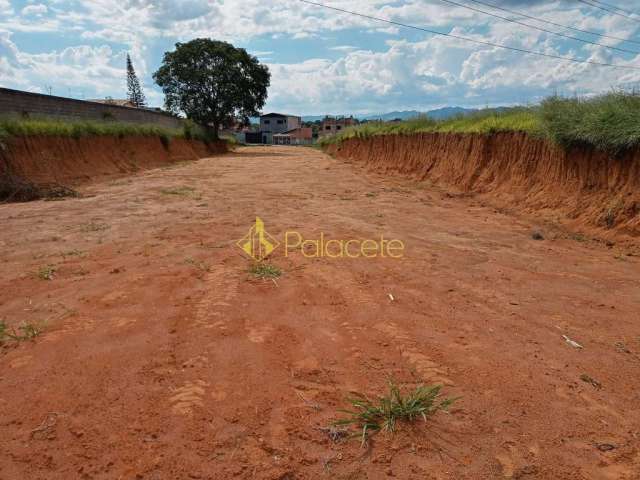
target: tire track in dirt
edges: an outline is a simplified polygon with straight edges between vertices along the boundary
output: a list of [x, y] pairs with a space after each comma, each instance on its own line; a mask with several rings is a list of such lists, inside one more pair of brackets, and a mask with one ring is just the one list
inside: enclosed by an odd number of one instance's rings
[[179, 359], [183, 354], [181, 346], [184, 346], [185, 352], [194, 350], [193, 345], [198, 337], [202, 339], [227, 335], [230, 330], [229, 319], [225, 314], [227, 310], [233, 306], [233, 302], [238, 294], [237, 274], [235, 269], [227, 266], [226, 259], [209, 268], [202, 278], [202, 284], [200, 288], [202, 292], [200, 300], [196, 303], [191, 321], [180, 322], [174, 326], [180, 329], [179, 339], [172, 347], [180, 373], [175, 376], [183, 378], [182, 385], [173, 388], [169, 400], [172, 412], [179, 415], [192, 415], [195, 409], [204, 407], [204, 397], [209, 394], [210, 383], [205, 379], [209, 377], [211, 367], [210, 358], [205, 354], [206, 347], [201, 347], [199, 355], [183, 360]]
[[216, 329], [223, 331], [227, 329], [227, 319], [224, 315], [224, 310], [233, 305], [232, 302], [238, 295], [238, 283], [236, 282], [237, 270], [226, 266], [224, 261], [210, 268], [210, 271], [205, 274], [203, 280], [204, 293], [201, 299], [196, 306], [194, 323], [193, 328]]
[[411, 365], [425, 383], [437, 383], [449, 386], [454, 386], [454, 382], [448, 377], [449, 373], [445, 367], [432, 360], [429, 356], [424, 353], [424, 349], [418, 347], [412, 339], [408, 332], [393, 321], [384, 321], [386, 322], [377, 323], [374, 327], [397, 344], [403, 359]]
[[179, 415], [192, 415], [195, 407], [203, 407], [203, 398], [205, 394], [208, 383], [202, 380], [189, 381], [187, 380], [183, 386], [173, 391], [169, 401], [171, 404], [172, 413]]
[[[379, 309], [373, 318], [379, 318], [381, 314], [387, 318], [372, 325], [368, 316], [367, 320], [354, 323], [353, 319], [362, 317], [361, 313], [368, 306], [376, 305], [385, 294], [380, 289], [371, 287], [370, 282], [352, 271], [345, 268], [338, 269], [334, 268], [330, 271], [321, 272], [327, 282], [331, 281], [345, 286], [340, 289], [348, 294], [343, 297], [351, 312], [344, 314], [345, 321], [340, 324], [349, 334], [355, 343], [368, 342], [379, 344], [380, 340], [371, 338], [371, 327], [380, 333], [382, 338], [388, 339], [395, 349], [391, 349], [399, 352], [403, 362], [409, 369], [417, 372], [421, 380], [426, 383], [440, 383], [450, 386], [454, 385], [445, 366], [438, 363], [426, 353], [424, 348], [420, 348], [408, 332], [394, 320], [392, 310], [388, 308]], [[374, 289], [379, 296], [375, 296], [370, 292]]]

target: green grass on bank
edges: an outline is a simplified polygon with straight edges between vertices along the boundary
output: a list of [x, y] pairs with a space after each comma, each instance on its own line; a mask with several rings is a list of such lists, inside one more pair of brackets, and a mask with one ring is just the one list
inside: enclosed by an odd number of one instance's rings
[[502, 110], [486, 110], [445, 120], [437, 120], [421, 117], [401, 122], [371, 122], [347, 129], [338, 135], [321, 139], [321, 147], [355, 138], [362, 139], [377, 135], [408, 134], [441, 132], [446, 133], [468, 133], [489, 134], [501, 132], [522, 132], [547, 138], [565, 147], [588, 146], [614, 154], [618, 154], [640, 145], [640, 94], [625, 92], [614, 92], [591, 98], [575, 98], [549, 97], [536, 107], [519, 107]]
[[0, 140], [13, 136], [64, 136], [77, 138], [89, 136], [115, 136], [119, 137], [134, 136], [159, 137], [166, 146], [174, 138], [182, 138], [198, 140], [206, 142], [212, 140], [205, 130], [194, 122], [185, 121], [182, 129], [172, 129], [149, 124], [141, 124], [123, 123], [111, 121], [81, 121], [73, 122], [50, 119], [30, 119], [0, 118]]
[[539, 111], [539, 118], [545, 135], [557, 143], [566, 147], [586, 145], [614, 154], [618, 154], [640, 145], [640, 95], [634, 93], [614, 92], [609, 94], [588, 99], [551, 97], [543, 101]]
[[427, 117], [420, 117], [400, 122], [371, 122], [346, 129], [342, 134], [330, 137], [325, 137], [320, 141], [324, 144], [337, 143], [350, 138], [366, 138], [377, 135], [445, 132], [456, 133], [475, 133], [488, 134], [503, 131], [525, 131], [531, 133], [539, 131], [535, 114], [529, 109], [520, 108], [502, 112], [488, 111], [462, 116], [458, 116], [445, 120], [434, 120]]

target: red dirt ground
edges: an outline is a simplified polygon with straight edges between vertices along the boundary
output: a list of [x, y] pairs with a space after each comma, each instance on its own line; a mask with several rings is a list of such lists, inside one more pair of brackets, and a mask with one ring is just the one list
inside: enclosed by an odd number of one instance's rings
[[[24, 321], [44, 324], [41, 337], [4, 348], [0, 357], [0, 479], [384, 479], [640, 479], [640, 283], [638, 258], [544, 226], [542, 242], [530, 238], [536, 221], [502, 214], [471, 197], [460, 197], [423, 182], [371, 173], [310, 148], [258, 147], [83, 187], [84, 199], [2, 205], [0, 315], [12, 327]], [[427, 424], [401, 425], [396, 434], [377, 434], [365, 449], [354, 438], [334, 443], [322, 429], [337, 417], [350, 390], [372, 394], [383, 393], [388, 377], [408, 386], [442, 381], [445, 395], [461, 396], [449, 414], [437, 413]], [[270, 260], [285, 272], [276, 282], [250, 278], [250, 263], [234, 243], [246, 234], [258, 214], [274, 237], [294, 228], [311, 238], [322, 232], [332, 238], [399, 238], [407, 245], [404, 259], [310, 259], [296, 253], [286, 259], [279, 248]], [[38, 270], [50, 264], [56, 269], [53, 280], [38, 279]], [[568, 345], [563, 334], [583, 345], [583, 350]], [[597, 381], [601, 389], [580, 379], [584, 374]]]

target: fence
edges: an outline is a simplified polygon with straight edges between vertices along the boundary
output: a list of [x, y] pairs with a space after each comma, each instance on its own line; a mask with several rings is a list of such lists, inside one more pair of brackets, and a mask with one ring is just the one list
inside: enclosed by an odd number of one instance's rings
[[21, 91], [4, 88], [0, 88], [0, 117], [43, 118], [50, 118], [75, 121], [81, 120], [104, 121], [114, 121], [141, 124], [153, 124], [168, 128], [181, 128], [183, 123], [181, 119], [168, 114], [151, 110], [112, 105]]

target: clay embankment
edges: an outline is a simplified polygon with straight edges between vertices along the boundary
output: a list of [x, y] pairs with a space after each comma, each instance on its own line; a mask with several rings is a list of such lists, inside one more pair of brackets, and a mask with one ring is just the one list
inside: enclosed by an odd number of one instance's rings
[[571, 229], [603, 238], [629, 241], [636, 244], [640, 233], [640, 152], [634, 150], [619, 158], [591, 149], [575, 149], [567, 151], [544, 140], [519, 133], [502, 133], [491, 135], [424, 133], [425, 134], [376, 136], [366, 139], [349, 139], [340, 144], [328, 146], [327, 151], [339, 158], [360, 162], [378, 171], [410, 175], [470, 193], [482, 194], [492, 204], [538, 216], [563, 225]]
[[75, 185], [97, 178], [131, 173], [141, 170], [164, 166], [175, 162], [193, 160], [226, 152], [226, 143], [221, 142], [206, 144], [200, 141], [175, 138], [163, 145], [160, 137], [132, 136], [120, 137], [110, 136], [80, 137], [27, 136], [25, 137], [12, 137], [3, 141], [3, 147], [0, 151], [0, 177], [10, 175], [38, 184], [53, 183], [68, 185]]

